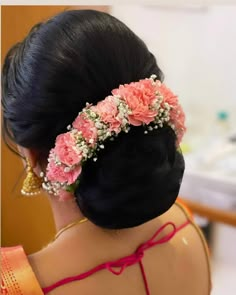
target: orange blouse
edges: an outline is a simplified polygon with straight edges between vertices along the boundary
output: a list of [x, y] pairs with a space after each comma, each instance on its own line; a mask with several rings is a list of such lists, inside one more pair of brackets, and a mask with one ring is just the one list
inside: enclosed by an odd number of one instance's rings
[[37, 280], [29, 263], [26, 255], [24, 251], [22, 246], [17, 246], [15, 247], [11, 247], [1, 248], [1, 294], [12, 295], [24, 295], [28, 294], [33, 295], [43, 295], [43, 292]]

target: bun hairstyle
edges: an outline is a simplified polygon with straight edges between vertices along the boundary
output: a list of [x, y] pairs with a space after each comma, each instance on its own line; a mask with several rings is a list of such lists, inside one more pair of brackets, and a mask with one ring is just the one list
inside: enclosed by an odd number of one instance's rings
[[80, 178], [80, 183], [75, 193], [77, 202], [83, 214], [96, 224], [102, 227], [116, 229], [137, 226], [162, 214], [170, 208], [176, 200], [179, 190], [184, 170], [184, 163], [182, 155], [176, 150], [175, 139], [175, 132], [169, 127], [153, 131], [145, 135], [142, 127], [133, 127], [128, 134], [122, 132], [114, 142], [107, 142], [104, 150], [99, 154], [97, 163], [91, 160], [87, 161], [83, 168]]
[[[35, 26], [24, 40], [13, 47], [7, 54], [3, 68], [2, 77], [2, 100], [4, 113], [3, 124], [5, 141], [12, 140], [21, 146], [37, 150], [46, 162], [49, 151], [53, 146], [57, 135], [66, 132], [67, 127], [84, 107], [87, 102], [94, 104], [108, 96], [112, 90], [123, 84], [143, 79], [155, 74], [158, 80], [163, 81], [163, 75], [156, 62], [155, 58], [148, 50], [143, 41], [121, 22], [109, 14], [90, 10], [74, 10], [61, 13], [44, 23]], [[170, 208], [177, 198], [184, 170], [184, 162], [182, 154], [176, 147], [176, 136], [173, 130], [167, 126], [145, 134], [142, 126], [131, 128], [128, 134], [122, 132], [114, 141], [107, 142], [104, 149], [99, 152], [97, 162], [87, 161], [80, 176], [80, 183], [75, 192], [76, 201], [84, 215], [94, 223], [104, 228], [118, 229], [136, 226], [160, 215]]]

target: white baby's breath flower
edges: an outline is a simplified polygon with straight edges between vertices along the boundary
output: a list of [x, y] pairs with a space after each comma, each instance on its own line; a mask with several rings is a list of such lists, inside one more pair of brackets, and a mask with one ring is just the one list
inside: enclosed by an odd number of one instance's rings
[[69, 171], [70, 173], [70, 168], [69, 167], [65, 167], [64, 170], [64, 172], [68, 173]]
[[96, 118], [96, 113], [92, 111], [91, 110], [90, 115], [92, 118]]

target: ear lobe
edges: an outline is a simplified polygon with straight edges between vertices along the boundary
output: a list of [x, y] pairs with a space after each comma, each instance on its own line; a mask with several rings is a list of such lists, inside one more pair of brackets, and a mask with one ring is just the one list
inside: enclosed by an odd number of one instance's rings
[[38, 154], [35, 150], [26, 148], [24, 147], [18, 146], [18, 148], [20, 152], [24, 157], [28, 159], [32, 168], [35, 168], [37, 166], [38, 158]]

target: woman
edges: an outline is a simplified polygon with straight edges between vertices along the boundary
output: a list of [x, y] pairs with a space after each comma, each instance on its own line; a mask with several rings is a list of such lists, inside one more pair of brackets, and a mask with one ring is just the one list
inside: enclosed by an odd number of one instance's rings
[[176, 202], [184, 170], [184, 159], [178, 147], [185, 130], [183, 111], [176, 96], [162, 83], [163, 75], [154, 57], [143, 42], [119, 20], [107, 14], [90, 10], [78, 11], [66, 11], [45, 22], [34, 27], [26, 38], [9, 51], [4, 63], [2, 81], [5, 137], [14, 141], [18, 146], [27, 164], [27, 176], [21, 192], [26, 195], [36, 195], [41, 187], [47, 191], [54, 216], [57, 234], [53, 242], [40, 251], [27, 257], [21, 247], [3, 248], [3, 277], [2, 290], [8, 294], [164, 294], [210, 294], [209, 265], [205, 241], [183, 206]]

